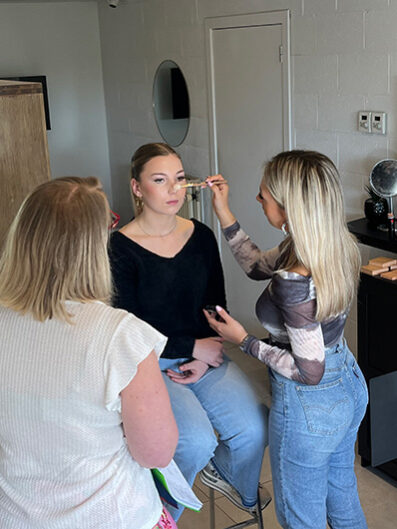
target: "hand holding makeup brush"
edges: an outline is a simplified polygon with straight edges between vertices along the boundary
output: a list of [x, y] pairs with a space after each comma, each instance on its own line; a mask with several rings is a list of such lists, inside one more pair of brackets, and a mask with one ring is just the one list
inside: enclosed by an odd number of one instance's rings
[[210, 176], [205, 180], [212, 193], [212, 201], [215, 212], [220, 222], [222, 228], [225, 228], [233, 224], [236, 220], [229, 207], [228, 198], [229, 187], [226, 181], [221, 174]]

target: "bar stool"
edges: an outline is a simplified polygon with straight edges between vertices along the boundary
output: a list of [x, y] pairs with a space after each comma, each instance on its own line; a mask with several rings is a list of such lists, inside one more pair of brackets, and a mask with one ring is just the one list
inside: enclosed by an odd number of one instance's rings
[[[250, 525], [257, 524], [258, 529], [264, 529], [262, 514], [262, 510], [260, 507], [260, 497], [259, 490], [258, 488], [257, 496], [257, 500], [256, 509], [251, 518], [246, 521], [242, 522], [229, 526], [223, 529], [241, 529]], [[208, 486], [209, 490], [210, 518], [210, 529], [215, 529], [215, 500], [214, 489]]]

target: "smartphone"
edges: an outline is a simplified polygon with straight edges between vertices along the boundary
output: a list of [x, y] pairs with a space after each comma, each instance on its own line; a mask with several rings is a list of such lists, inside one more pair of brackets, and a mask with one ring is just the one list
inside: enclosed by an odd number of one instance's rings
[[205, 310], [218, 321], [221, 322], [225, 322], [225, 321], [218, 313], [215, 305], [207, 305], [206, 307], [205, 305]]

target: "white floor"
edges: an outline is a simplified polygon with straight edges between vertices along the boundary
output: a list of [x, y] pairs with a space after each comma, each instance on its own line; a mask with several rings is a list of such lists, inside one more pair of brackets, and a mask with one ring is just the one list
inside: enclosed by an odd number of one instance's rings
[[[369, 529], [397, 529], [397, 482], [383, 479], [377, 474], [361, 466], [357, 456], [356, 471], [360, 496], [367, 519]], [[254, 384], [264, 396], [264, 400], [269, 406], [270, 396], [268, 386], [267, 369], [257, 361], [244, 355], [236, 348], [228, 349], [228, 355], [232, 357], [248, 375]], [[197, 479], [193, 489], [203, 503], [203, 507], [200, 513], [185, 510], [178, 523], [178, 529], [209, 529], [209, 506], [208, 489]], [[237, 508], [233, 504], [220, 494], [216, 492], [216, 529], [222, 529], [235, 523], [247, 520], [247, 514]], [[263, 516], [265, 529], [277, 529], [281, 527], [277, 521], [274, 509], [274, 503], [272, 502], [263, 512]], [[262, 468], [261, 479], [272, 493], [272, 479], [267, 449]]]

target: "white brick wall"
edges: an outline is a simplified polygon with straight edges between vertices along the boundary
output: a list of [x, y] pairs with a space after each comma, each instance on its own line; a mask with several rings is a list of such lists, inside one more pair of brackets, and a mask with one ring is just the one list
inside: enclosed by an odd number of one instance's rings
[[[99, 5], [110, 139], [115, 132], [130, 135], [131, 145], [139, 143], [138, 138], [159, 139], [151, 105], [152, 81], [156, 69], [160, 61], [171, 58], [179, 64], [186, 78], [190, 94], [192, 118], [188, 135], [182, 147], [189, 160], [195, 160], [194, 167], [186, 167], [189, 172], [204, 175], [208, 172], [208, 137], [203, 18], [208, 17], [287, 8], [292, 9], [291, 31], [293, 102], [296, 145], [322, 149], [334, 159], [341, 171], [361, 175], [361, 179], [351, 182], [352, 203], [347, 202], [350, 217], [361, 216], [364, 197], [363, 185], [367, 182], [369, 168], [377, 158], [396, 155], [397, 147], [396, 89], [397, 37], [397, 0], [230, 0], [124, 0], [117, 10], [110, 10], [102, 1]], [[357, 111], [365, 108], [388, 111], [388, 135], [384, 138], [363, 135], [356, 131]], [[116, 160], [111, 151], [112, 166], [123, 168], [131, 153], [131, 147], [121, 160]], [[119, 195], [119, 175], [117, 170], [113, 172], [115, 200]], [[190, 150], [200, 149], [207, 153], [202, 159], [195, 154], [188, 155]]]

